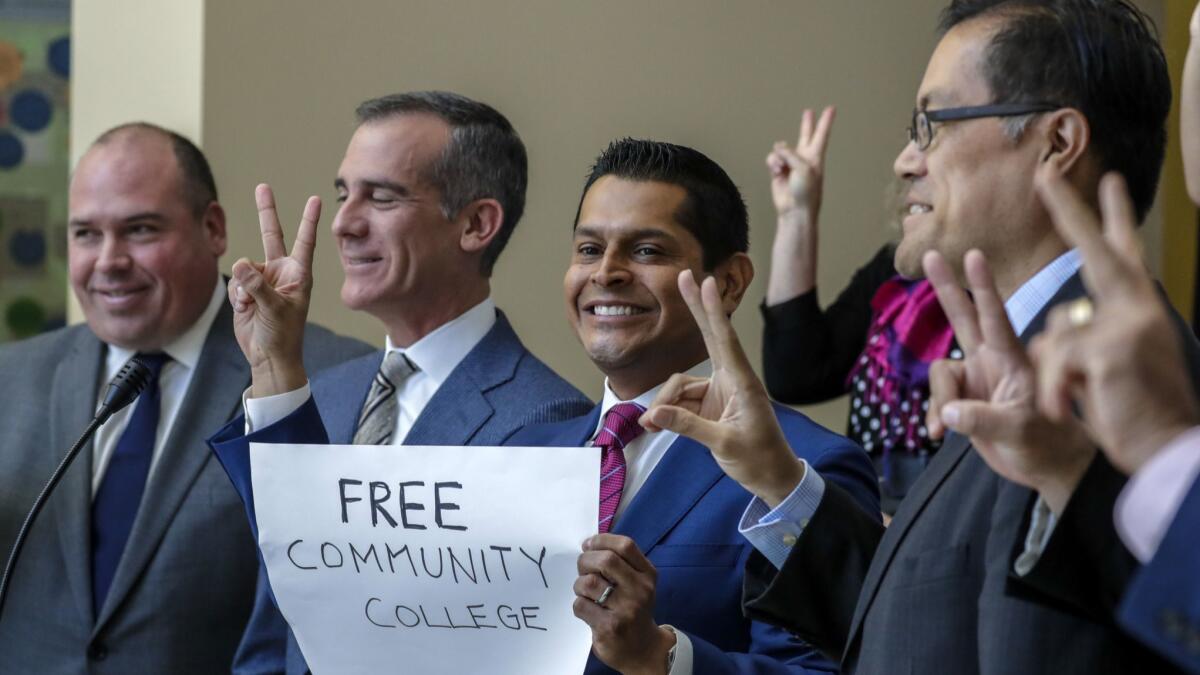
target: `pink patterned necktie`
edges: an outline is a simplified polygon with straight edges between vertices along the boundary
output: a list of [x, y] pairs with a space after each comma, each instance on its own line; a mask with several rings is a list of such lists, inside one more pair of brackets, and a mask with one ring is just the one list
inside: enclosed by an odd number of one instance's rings
[[617, 507], [620, 503], [626, 476], [626, 461], [623, 448], [645, 430], [636, 421], [646, 409], [634, 403], [621, 403], [612, 407], [605, 416], [602, 428], [593, 441], [593, 446], [602, 448], [599, 515], [598, 529], [600, 533], [606, 533], [610, 531]]

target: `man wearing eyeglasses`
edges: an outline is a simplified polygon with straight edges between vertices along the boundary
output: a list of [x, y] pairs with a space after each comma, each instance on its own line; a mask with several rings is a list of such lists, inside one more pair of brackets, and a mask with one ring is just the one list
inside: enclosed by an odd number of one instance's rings
[[[1118, 631], [1111, 614], [1134, 562], [1119, 544], [1110, 516], [1122, 479], [1078, 430], [1024, 414], [1026, 441], [1046, 452], [1027, 454], [1023, 470], [1036, 475], [1052, 461], [1067, 462], [1079, 485], [1074, 494], [1046, 481], [1031, 489], [1002, 478], [982, 457], [997, 448], [974, 449], [967, 437], [952, 434], [903, 502], [887, 531], [857, 508], [842, 490], [806, 468], [797, 484], [794, 458], [765, 435], [734, 417], [701, 423], [689, 410], [726, 410], [723, 393], [737, 388], [737, 379], [708, 386], [704, 407], [660, 399], [647, 415], [651, 423], [695, 437], [709, 447], [727, 472], [757, 497], [743, 519], [742, 530], [759, 552], [748, 562], [745, 602], [749, 615], [782, 625], [828, 655], [841, 658], [843, 673], [980, 673], [985, 674], [1170, 672], [1170, 667]], [[967, 276], [963, 255], [975, 248], [991, 263], [995, 289], [975, 300], [1005, 314], [1022, 341], [1041, 331], [1049, 307], [1082, 295], [1078, 257], [1057, 233], [1035, 189], [1035, 173], [1058, 175], [1082, 194], [1095, 196], [1100, 176], [1111, 170], [1126, 175], [1139, 221], [1151, 205], [1164, 155], [1170, 87], [1164, 58], [1148, 19], [1124, 0], [955, 0], [942, 12], [942, 35], [920, 86], [907, 144], [895, 161], [895, 172], [907, 185], [903, 234], [894, 259], [899, 272], [916, 277], [926, 270], [934, 284], [956, 289], [970, 275], [973, 285], [989, 270], [977, 252]], [[935, 368], [928, 426], [935, 436], [946, 432], [940, 403], [972, 395], [962, 387], [978, 379], [979, 336], [959, 330], [967, 361]], [[1015, 385], [998, 368], [985, 374], [996, 392]], [[959, 289], [955, 297], [968, 307], [971, 303]]]

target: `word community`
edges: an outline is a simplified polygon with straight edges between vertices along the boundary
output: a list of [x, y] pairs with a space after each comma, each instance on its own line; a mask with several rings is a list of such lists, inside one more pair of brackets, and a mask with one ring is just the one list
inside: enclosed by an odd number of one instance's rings
[[544, 568], [547, 547], [533, 548], [494, 545], [477, 547], [425, 546], [394, 545], [390, 542], [365, 544], [349, 542], [340, 545], [330, 542], [310, 544], [303, 539], [296, 539], [287, 547], [287, 558], [296, 569], [311, 571], [323, 569], [353, 569], [355, 573], [376, 572], [380, 574], [403, 575], [415, 578], [445, 579], [457, 584], [488, 584], [513, 581], [515, 577], [535, 574], [544, 588], [549, 588]]

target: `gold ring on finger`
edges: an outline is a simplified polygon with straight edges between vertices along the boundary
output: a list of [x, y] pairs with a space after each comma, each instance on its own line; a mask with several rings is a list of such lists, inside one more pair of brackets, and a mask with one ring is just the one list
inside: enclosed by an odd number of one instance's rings
[[1084, 327], [1090, 324], [1094, 317], [1094, 306], [1091, 300], [1086, 298], [1080, 298], [1070, 303], [1067, 310], [1067, 317], [1070, 325], [1077, 328]]

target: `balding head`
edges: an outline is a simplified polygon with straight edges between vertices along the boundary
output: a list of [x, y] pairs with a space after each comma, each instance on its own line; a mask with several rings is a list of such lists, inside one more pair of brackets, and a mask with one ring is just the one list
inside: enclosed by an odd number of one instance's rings
[[201, 150], [187, 138], [173, 131], [147, 122], [133, 122], [116, 126], [101, 134], [89, 149], [89, 153], [99, 146], [145, 142], [153, 143], [156, 138], [169, 145], [181, 177], [181, 195], [197, 215], [201, 214], [209, 203], [218, 201], [216, 184], [208, 162]]

